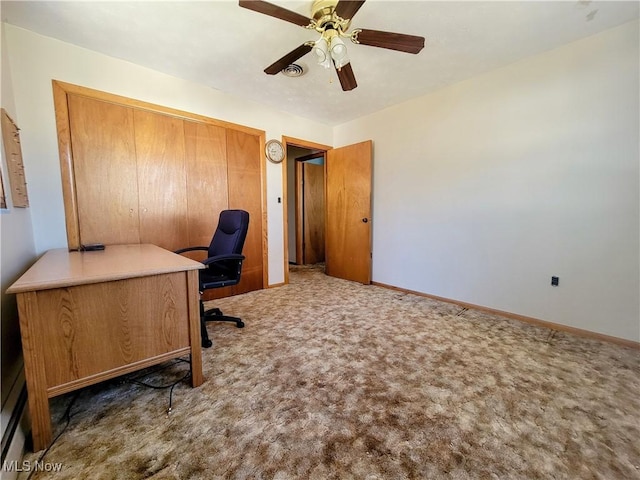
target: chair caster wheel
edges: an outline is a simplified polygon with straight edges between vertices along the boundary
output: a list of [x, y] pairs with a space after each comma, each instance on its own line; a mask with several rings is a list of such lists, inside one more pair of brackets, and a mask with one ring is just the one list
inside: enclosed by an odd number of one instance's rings
[[244, 322], [237, 322], [236, 326], [238, 327], [236, 328], [244, 328], [245, 325]]
[[209, 339], [205, 339], [207, 340], [202, 340], [202, 347], [204, 348], [208, 348], [212, 347], [212, 341]]

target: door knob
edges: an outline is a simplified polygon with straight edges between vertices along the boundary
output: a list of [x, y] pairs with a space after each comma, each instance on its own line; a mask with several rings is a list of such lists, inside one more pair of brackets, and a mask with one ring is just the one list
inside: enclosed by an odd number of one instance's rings
[[363, 224], [364, 223], [368, 223], [368, 217], [367, 219], [366, 217], [362, 219]]

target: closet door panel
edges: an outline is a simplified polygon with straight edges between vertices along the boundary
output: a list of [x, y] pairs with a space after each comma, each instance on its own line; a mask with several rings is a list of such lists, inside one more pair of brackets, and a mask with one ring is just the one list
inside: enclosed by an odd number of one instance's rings
[[187, 225], [187, 207], [184, 132], [182, 120], [171, 116], [140, 110], [134, 110], [134, 117], [140, 213], [140, 243], [151, 243], [169, 250], [175, 250], [188, 245]]
[[93, 243], [116, 244], [139, 243], [138, 189], [133, 121], [133, 110], [130, 108], [77, 95], [68, 95], [69, 123], [73, 160], [80, 241], [83, 244]]
[[[188, 229], [188, 240], [185, 246], [208, 246], [216, 228], [220, 211], [228, 208], [228, 197], [226, 147], [226, 129], [223, 127], [188, 121], [184, 121], [186, 159], [187, 197], [188, 211], [187, 215]], [[204, 254], [193, 253], [192, 259], [201, 260]]]
[[266, 274], [266, 215], [263, 211], [264, 195], [264, 132], [254, 129], [65, 83], [54, 80], [53, 90], [69, 246], [75, 248], [81, 243], [101, 242], [106, 244], [151, 243], [170, 250], [191, 246], [208, 245], [216, 227], [220, 211], [229, 208], [246, 209], [250, 215], [250, 225], [244, 251], [246, 258], [240, 285], [232, 288], [212, 290], [204, 295], [225, 296], [263, 288]]
[[260, 151], [260, 140], [258, 136], [232, 129], [227, 129], [227, 153], [228, 165], [229, 209], [243, 209], [249, 212], [250, 216], [249, 228], [243, 252], [246, 258], [243, 265], [242, 278], [240, 284], [230, 289], [232, 294], [236, 294], [263, 288], [263, 248], [262, 225], [262, 193], [261, 162], [263, 158]]

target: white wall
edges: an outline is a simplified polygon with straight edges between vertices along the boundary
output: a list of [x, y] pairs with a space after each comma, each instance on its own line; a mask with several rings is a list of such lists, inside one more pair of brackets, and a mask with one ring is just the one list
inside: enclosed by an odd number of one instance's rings
[[[374, 281], [632, 340], [640, 341], [639, 54], [638, 21], [633, 22], [335, 128], [333, 145], [340, 146], [368, 139], [374, 139], [373, 277]], [[550, 276], [560, 276], [560, 287], [550, 287]]]
[[[5, 25], [9, 59], [15, 92], [15, 101], [20, 122], [26, 176], [28, 181], [36, 249], [38, 253], [67, 245], [51, 81], [54, 79], [260, 129], [266, 131], [266, 138], [280, 138], [284, 135], [330, 145], [333, 131], [329, 126], [274, 110], [264, 106], [222, 93], [205, 86], [174, 77], [30, 32], [11, 25]], [[284, 281], [283, 205], [276, 200], [283, 195], [281, 166], [268, 163], [265, 158], [267, 183], [267, 195], [269, 284], [276, 284]]]
[[[23, 365], [17, 309], [15, 295], [5, 295], [5, 290], [35, 261], [35, 250], [31, 225], [31, 210], [27, 208], [14, 208], [11, 197], [4, 148], [0, 148], [2, 152], [2, 164], [3, 182], [8, 208], [0, 210], [1, 255], [0, 262], [1, 330], [2, 334], [1, 351], [1, 390], [2, 394], [1, 433], [4, 439], [10, 419], [15, 415], [21, 416], [24, 405], [20, 405], [18, 398], [24, 384]], [[21, 123], [16, 111], [13, 89], [7, 56], [4, 27], [1, 29], [2, 38], [1, 105], [12, 119], [21, 127]], [[21, 458], [25, 435], [26, 434], [21, 423], [11, 439], [6, 461], [16, 461]], [[3, 478], [15, 478], [18, 473], [2, 472]]]

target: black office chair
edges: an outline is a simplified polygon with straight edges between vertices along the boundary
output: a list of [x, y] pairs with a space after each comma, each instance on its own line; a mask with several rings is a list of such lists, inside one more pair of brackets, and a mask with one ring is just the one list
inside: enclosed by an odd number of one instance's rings
[[[208, 257], [201, 261], [207, 268], [199, 270], [199, 287], [201, 295], [206, 290], [235, 285], [240, 281], [243, 259], [242, 250], [247, 234], [249, 222], [249, 213], [243, 210], [225, 210], [220, 213], [218, 225], [209, 247], [200, 246], [180, 249], [174, 252], [179, 254], [190, 251], [202, 250], [208, 252]], [[235, 322], [238, 328], [244, 327], [244, 323], [240, 318], [224, 315], [220, 309], [216, 308], [205, 311], [202, 299], [200, 299], [200, 308], [202, 347], [207, 348], [211, 347], [212, 343], [208, 336], [206, 321], [228, 321]]]

